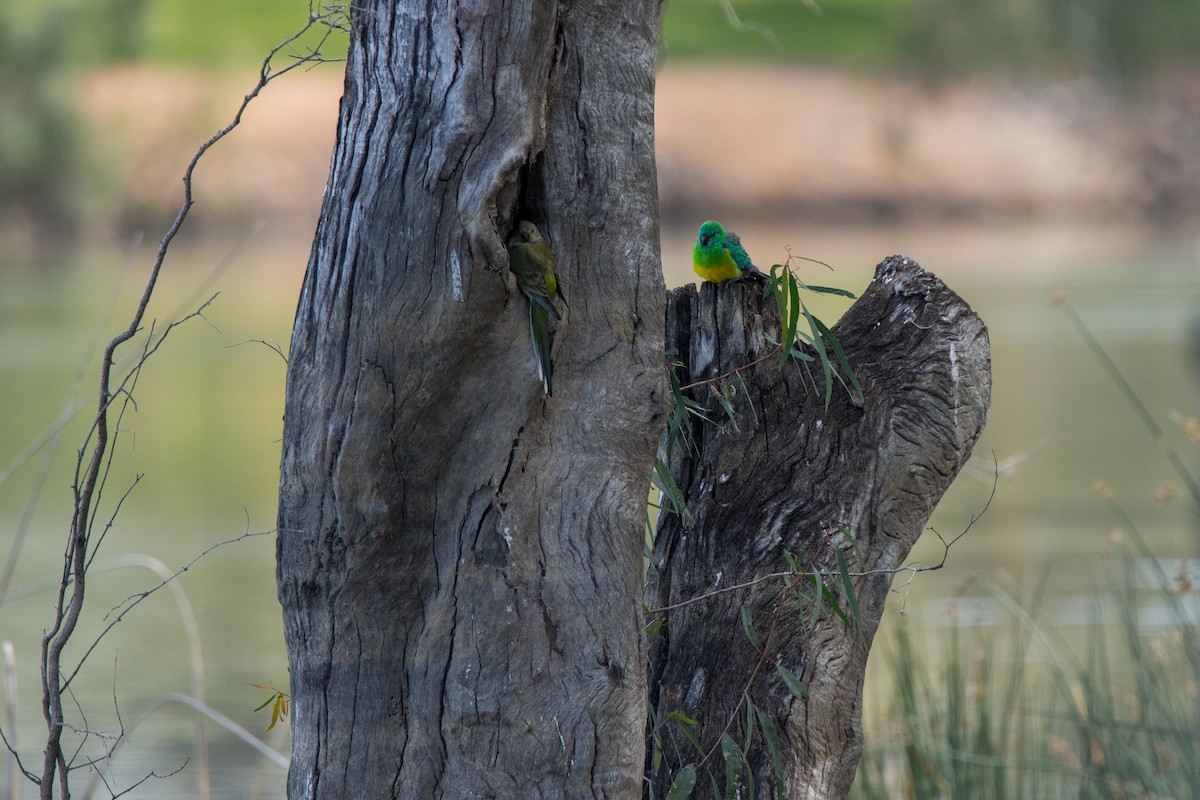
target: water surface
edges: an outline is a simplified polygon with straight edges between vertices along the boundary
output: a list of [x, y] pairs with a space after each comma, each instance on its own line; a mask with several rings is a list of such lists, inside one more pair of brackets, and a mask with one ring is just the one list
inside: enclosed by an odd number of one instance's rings
[[[1105, 228], [1086, 230], [1040, 226], [887, 228], [834, 230], [730, 220], [761, 267], [795, 254], [820, 259], [835, 267], [802, 266], [805, 279], [861, 291], [881, 258], [902, 251], [939, 275], [978, 311], [990, 328], [995, 390], [989, 423], [975, 455], [934, 515], [932, 525], [947, 538], [959, 532], [982, 510], [996, 482], [991, 508], [951, 550], [944, 570], [901, 579], [883, 626], [898, 624], [901, 606], [917, 625], [944, 625], [948, 598], [956, 598], [971, 576], [1032, 576], [1053, 569], [1052, 602], [1059, 602], [1066, 625], [1078, 599], [1102, 588], [1097, 564], [1120, 546], [1117, 520], [1094, 486], [1106, 484], [1164, 563], [1185, 565], [1198, 553], [1194, 506], [1184, 494], [1164, 505], [1155, 501], [1165, 485], [1179, 484], [1162, 453], [1062, 314], [1045, 300], [1050, 289], [1063, 289], [1189, 466], [1196, 464], [1196, 446], [1181, 427], [1195, 412], [1196, 262], [1188, 234]], [[114, 501], [142, 475], [108, 533], [102, 557], [139, 553], [178, 569], [214, 543], [274, 527], [285, 363], [263, 340], [287, 344], [308, 242], [267, 232], [233, 254], [233, 265], [205, 289], [200, 285], [231, 253], [225, 244], [207, 243], [177, 249], [147, 320], [160, 329], [220, 290], [204, 314], [175, 329], [138, 379], [135, 407], [127, 410], [101, 517], [112, 515]], [[76, 378], [124, 261], [121, 254], [92, 253], [76, 264], [43, 272], [4, 264], [0, 278], [0, 470], [47, 430], [73, 399], [90, 410], [97, 358]], [[264, 534], [213, 550], [178, 579], [195, 614], [207, 702], [286, 753], [286, 730], [264, 732], [268, 717], [252, 710], [268, 695], [251, 684], [287, 685], [286, 659], [274, 586], [274, 536]], [[117, 730], [156, 698], [171, 692], [193, 693], [195, 655], [175, 601], [165, 591], [148, 599], [97, 648], [74, 688], [91, 730]], [[6, 604], [0, 610], [0, 638], [14, 643], [18, 665], [18, 744], [32, 764], [40, 755], [37, 649], [54, 597], [36, 583], [59, 570], [69, 516], [71, 461], [85, 434], [86, 409], [64, 427], [28, 527]], [[110, 767], [112, 780], [127, 785], [148, 771], [171, 772], [190, 758], [193, 729], [189, 713], [168, 705], [138, 727]], [[278, 796], [284, 772], [210, 723], [208, 728], [214, 797]], [[104, 625], [109, 609], [160, 580], [144, 566], [115, 567], [93, 577], [74, 658]], [[8, 558], [46, 450], [31, 453], [0, 489], [0, 560]], [[669, 286], [694, 279], [687, 265], [693, 226], [663, 231], [664, 265]], [[108, 336], [127, 320], [150, 259], [148, 247], [138, 252], [103, 331]], [[195, 757], [178, 774], [132, 793], [136, 797], [195, 797]], [[913, 564], [933, 564], [943, 557], [937, 537], [926, 533], [913, 553]], [[846, 304], [815, 296], [811, 306], [827, 321], [833, 321]], [[958, 619], [989, 625], [986, 609]]]

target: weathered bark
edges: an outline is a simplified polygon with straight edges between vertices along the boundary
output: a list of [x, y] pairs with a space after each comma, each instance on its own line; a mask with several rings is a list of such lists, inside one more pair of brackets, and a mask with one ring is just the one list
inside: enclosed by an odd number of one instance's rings
[[[289, 781], [292, 798], [632, 797], [640, 793], [645, 697], [641, 596], [646, 487], [664, 407], [663, 339], [664, 289], [659, 265], [652, 107], [658, 3], [651, 0], [509, 3], [494, 0], [424, 4], [369, 0], [351, 5], [351, 43], [330, 178], [297, 313], [289, 364], [279, 510], [278, 579], [291, 671], [293, 758]], [[513, 286], [502, 241], [520, 216], [536, 221], [554, 249], [567, 299], [554, 348], [555, 396], [543, 398], [530, 345], [525, 300]]]
[[[692, 448], [675, 454], [673, 471], [695, 523], [664, 514], [658, 532], [647, 594], [649, 608], [663, 608], [661, 634], [651, 645], [650, 685], [666, 759], [655, 778], [659, 798], [682, 766], [702, 760], [666, 714], [675, 710], [700, 723], [696, 733], [707, 752], [727, 729], [740, 744], [745, 734], [746, 707], [742, 693], [776, 722], [782, 742], [782, 787], [760, 731], [750, 755], [757, 797], [817, 798], [844, 797], [851, 786], [862, 747], [861, 720], [862, 687], [869, 647], [881, 617], [892, 578], [982, 431], [990, 398], [990, 352], [985, 325], [959, 297], [909, 259], [897, 256], [880, 263], [873, 283], [833, 329], [864, 389], [861, 401], [838, 389], [827, 410], [795, 364], [780, 370], [774, 356], [742, 372], [734, 405], [740, 414], [735, 425], [724, 423], [706, 384], [690, 392], [709, 407], [712, 422], [691, 424]], [[684, 385], [722, 375], [751, 363], [771, 349], [762, 333], [778, 334], [778, 313], [755, 285], [707, 285], [674, 290], [668, 300], [667, 347], [684, 363]], [[825, 567], [833, 577], [827, 584], [849, 616], [852, 603], [839, 582], [835, 551], [842, 553], [852, 578], [862, 622], [849, 627], [828, 608], [814, 624], [812, 607], [777, 578], [680, 606], [675, 604], [788, 568], [785, 551], [809, 568]], [[784, 665], [807, 686], [807, 700], [794, 698], [775, 668]], [[753, 647], [738, 621], [741, 607], [750, 608], [760, 649]], [[725, 763], [718, 748], [703, 765], [724, 786]], [[846, 531], [854, 537], [865, 563], [860, 563]], [[708, 778], [701, 776], [698, 785], [707, 795]]]

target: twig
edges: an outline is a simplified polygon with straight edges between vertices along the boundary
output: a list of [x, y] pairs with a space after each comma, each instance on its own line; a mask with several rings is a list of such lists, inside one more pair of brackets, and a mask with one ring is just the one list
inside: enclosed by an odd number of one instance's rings
[[287, 364], [289, 358], [283, 353], [280, 344], [274, 340], [256, 339], [250, 339], [227, 346], [227, 350], [235, 347], [239, 347], [246, 344], [257, 343], [261, 344], [272, 350]]
[[782, 345], [775, 345], [771, 351], [764, 355], [752, 361], [728, 371], [721, 375], [691, 383], [680, 387], [681, 391], [686, 390], [713, 383], [718, 383], [731, 377], [739, 374], [762, 362], [775, 357], [782, 349]]
[[[103, 616], [106, 620], [116, 611], [121, 610], [95, 638], [80, 657], [75, 669], [65, 681], [64, 686], [68, 685], [76, 676], [86, 660], [105, 637], [130, 612], [140, 603], [161, 589], [167, 586], [211, 552], [221, 547], [239, 542], [249, 538], [271, 534], [276, 531], [245, 532], [236, 537], [213, 544], [207, 548], [182, 567], [171, 573], [157, 584], [148, 589], [129, 596], [112, 608]], [[148, 562], [157, 560], [148, 559], [137, 562], [140, 566], [149, 566], [154, 569]], [[120, 566], [127, 565], [123, 562]]]
[[[999, 471], [997, 467], [991, 491], [987, 500], [982, 508], [972, 516], [966, 526], [961, 531], [948, 541], [932, 527], [927, 528], [936, 535], [943, 546], [943, 552], [940, 560], [937, 564], [924, 566], [904, 565], [896, 567], [861, 571], [848, 571], [850, 577], [891, 576], [903, 573], [919, 573], [940, 570], [946, 565], [950, 548], [964, 536], [982, 517], [989, 509], [997, 490]], [[765, 582], [796, 577], [808, 578], [820, 576], [818, 571], [804, 571], [784, 570], [759, 576], [744, 582], [713, 590], [669, 605], [648, 610], [646, 614], [658, 614], [673, 610], [706, 600], [725, 593], [743, 590]]]
[[[273, 763], [284, 770], [288, 768], [290, 762], [288, 758], [271, 747], [231, 719], [205, 703], [187, 695], [178, 693], [171, 693], [158, 698], [142, 709], [129, 725], [128, 732], [132, 733], [141, 722], [162, 706], [173, 703], [186, 706], [208, 718], [224, 729], [256, 750]], [[85, 798], [90, 797], [97, 780], [103, 780], [98, 771], [93, 776], [85, 792]], [[105, 757], [110, 758], [115, 751], [115, 747]], [[95, 766], [99, 761], [93, 761], [86, 766]]]
[[[48, 730], [39, 785], [42, 800], [53, 800], [56, 776], [62, 798], [70, 798], [69, 766], [61, 744], [65, 725], [61, 694], [68, 689], [70, 678], [62, 680], [62, 653], [75, 631], [83, 608], [89, 562], [95, 554], [88, 551], [100, 499], [112, 462], [111, 437], [120, 432], [119, 419], [131, 402], [133, 388], [147, 359], [156, 351], [171, 328], [183, 320], [175, 322], [156, 340], [152, 330], [135, 365], [113, 390], [113, 371], [116, 350], [139, 333], [168, 251], [194, 204], [193, 179], [197, 165], [206, 152], [238, 126], [248, 106], [272, 80], [302, 65], [319, 59], [319, 48], [331, 32], [328, 27], [316, 49], [279, 70], [272, 67], [273, 58], [318, 23], [333, 18], [333, 13], [319, 14], [310, 6], [309, 18], [302, 29], [272, 49], [263, 62], [257, 83], [238, 107], [230, 122], [207, 140], [194, 152], [183, 174], [183, 201], [172, 223], [160, 241], [146, 284], [127, 327], [110, 340], [104, 349], [100, 371], [96, 412], [92, 425], [77, 456], [73, 487], [73, 511], [53, 620], [43, 636], [40, 657], [43, 714]], [[124, 397], [115, 432], [110, 432], [109, 414], [114, 400]], [[103, 631], [97, 641], [137, 603], [133, 603]], [[202, 315], [203, 307], [193, 315]]]
[[112, 794], [112, 800], [114, 800], [127, 794], [151, 779], [160, 779], [172, 777], [185, 769], [190, 760], [186, 758], [181, 765], [171, 772], [161, 775], [154, 771], [149, 772], [133, 784], [125, 789]]

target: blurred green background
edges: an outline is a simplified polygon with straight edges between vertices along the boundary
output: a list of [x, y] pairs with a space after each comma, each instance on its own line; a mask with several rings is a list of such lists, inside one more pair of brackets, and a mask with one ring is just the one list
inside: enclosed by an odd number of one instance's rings
[[[974, 458], [935, 514], [933, 525], [952, 536], [984, 506], [999, 461], [997, 498], [939, 572], [900, 581], [880, 637], [902, 628], [942, 648], [952, 618], [990, 646], [1011, 633], [995, 620], [997, 602], [975, 581], [1054, 577], [1037, 608], [1072, 647], [1090, 647], [1078, 609], [1115, 587], [1107, 565], [1130, 546], [1122, 520], [1092, 486], [1103, 481], [1173, 576], [1197, 574], [1196, 510], [1163, 455], [1047, 292], [1063, 288], [1189, 466], [1194, 467], [1196, 275], [1200, 249], [1200, 101], [1200, 2], [1097, 0], [862, 0], [845, 2], [672, 0], [665, 5], [659, 79], [659, 165], [663, 199], [662, 262], [669, 286], [693, 280], [687, 258], [697, 222], [718, 214], [737, 230], [760, 265], [785, 260], [789, 251], [831, 263], [835, 273], [803, 266], [803, 277], [861, 291], [881, 257], [906, 252], [948, 281], [984, 317], [992, 334], [995, 390], [990, 422]], [[159, 239], [179, 205], [179, 178], [191, 152], [232, 115], [267, 50], [304, 24], [304, 3], [176, 0], [18, 0], [0, 5], [0, 405], [0, 554], [8, 577], [0, 638], [15, 643], [19, 747], [39, 753], [36, 651], [52, 599], [40, 582], [58, 569], [67, 524], [73, 454], [84, 440], [97, 367], [94, 347], [126, 324]], [[122, 429], [103, 516], [140, 474], [105, 543], [106, 555], [145, 554], [177, 569], [217, 542], [273, 528], [285, 363], [268, 343], [286, 346], [332, 143], [340, 65], [334, 63], [281, 79], [252, 106], [244, 127], [210, 153], [196, 175], [197, 205], [170, 256], [148, 318], [156, 332], [220, 292], [201, 317], [176, 329], [143, 373]], [[286, 753], [286, 724], [266, 735], [262, 683], [287, 688], [286, 662], [274, 586], [274, 537], [268, 533], [214, 550], [179, 579], [196, 616], [209, 703]], [[166, 692], [192, 692], [195, 658], [174, 602], [156, 595], [116, 629], [75, 686], [93, 729], [115, 729], [114, 686], [125, 718]], [[1121, 197], [957, 195], [959, 172], [988, 168], [987, 129], [1033, 172], [1052, 173], [1059, 149], [1033, 150], [1048, 135], [1086, 143], [1064, 174], [1112, 172]], [[169, 707], [150, 716], [108, 770], [118, 783], [192, 762], [145, 796], [194, 798], [199, 792], [190, 715]], [[213, 797], [277, 796], [283, 771], [210, 724]], [[104, 626], [108, 609], [159, 580], [142, 567], [124, 567], [96, 578], [81, 642]], [[875, 660], [868, 685], [868, 754], [886, 753], [881, 739], [900, 740], [890, 692], [898, 679]], [[737, 135], [696, 138], [698, 102], [746, 126]], [[789, 158], [808, 154], [818, 163], [781, 187], [750, 177], [756, 150], [765, 176], [789, 175]], [[1176, 624], [1152, 633], [1164, 648], [1195, 647]], [[913, 562], [932, 564], [942, 556], [936, 537], [925, 536]], [[875, 797], [907, 792], [901, 769], [877, 755], [894, 784]], [[813, 298], [813, 310], [830, 322], [846, 307], [836, 300]], [[1014, 170], [1006, 161], [976, 182], [986, 188]], [[932, 658], [930, 675], [955, 665], [953, 654]], [[907, 162], [931, 135], [928, 162]], [[339, 33], [324, 52], [335, 60], [344, 45]], [[1067, 746], [1086, 751], [1087, 735], [1070, 735]], [[317, 40], [312, 32], [289, 51], [301, 54]], [[952, 165], [932, 177], [922, 163]], [[1179, 693], [1195, 708], [1185, 675]], [[62, 409], [83, 408], [58, 426]]]
[[[909, 76], [933, 86], [981, 75], [1026, 83], [1091, 77], [1115, 92], [1136, 93], [1146, 79], [1172, 71], [1194, 69], [1200, 59], [1200, 6], [1190, 0], [975, 0], [746, 0], [734, 4], [712, 0], [672, 0], [666, 3], [661, 46], [664, 65], [693, 61], [822, 65], [865, 73]], [[137, 63], [168, 70], [247, 69], [304, 20], [304, 6], [295, 0], [263, 0], [257, 3], [124, 0], [13, 0], [0, 9], [0, 210], [11, 225], [33, 226], [39, 242], [58, 244], [134, 199], [118, 197], [114, 206], [111, 185], [98, 165], [107, 159], [102, 145], [87, 138], [71, 97], [71, 83], [81, 72], [119, 63]], [[345, 36], [339, 32], [324, 49], [331, 59], [344, 52]], [[316, 41], [315, 31], [288, 49], [299, 53]]]

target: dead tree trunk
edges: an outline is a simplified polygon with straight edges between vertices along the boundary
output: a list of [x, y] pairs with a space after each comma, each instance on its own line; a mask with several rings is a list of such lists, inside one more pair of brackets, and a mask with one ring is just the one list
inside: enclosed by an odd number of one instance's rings
[[[714, 421], [691, 424], [692, 446], [675, 457], [672, 468], [694, 522], [665, 514], [658, 529], [646, 598], [662, 625], [651, 645], [650, 688], [664, 764], [653, 777], [659, 798], [687, 763], [699, 765], [698, 790], [707, 797], [710, 775], [725, 787], [727, 754], [719, 747], [723, 731], [742, 746], [750, 725], [755, 733], [740, 780], [760, 798], [830, 798], [846, 796], [862, 749], [861, 717], [862, 687], [868, 653], [894, 575], [982, 431], [990, 398], [990, 353], [985, 325], [960, 298], [913, 262], [897, 255], [881, 263], [869, 288], [833, 329], [864, 389], [861, 401], [839, 390], [827, 409], [794, 363], [781, 370], [774, 356], [742, 372], [734, 402], [737, 423], [725, 423], [706, 382], [689, 391]], [[668, 301], [667, 348], [683, 362], [683, 385], [731, 374], [771, 350], [762, 333], [779, 334], [776, 308], [754, 285], [707, 285], [673, 290]], [[696, 722], [702, 754], [684, 737], [673, 710]], [[765, 575], [789, 571], [786, 552], [795, 556], [796, 572], [727, 591]], [[798, 678], [804, 690], [790, 690], [780, 666]], [[769, 745], [771, 726], [778, 730], [777, 762]], [[748, 609], [752, 633], [743, 631], [741, 609]], [[831, 596], [850, 621], [845, 621], [831, 608]], [[850, 575], [854, 595], [846, 591], [843, 574]], [[823, 596], [823, 611], [812, 606], [816, 596]]]
[[[281, 471], [277, 576], [291, 671], [293, 754], [289, 781], [291, 798], [633, 797], [639, 795], [645, 706], [645, 651], [641, 605], [646, 488], [665, 405], [663, 359], [664, 288], [659, 261], [653, 133], [653, 88], [659, 4], [653, 0], [433, 3], [368, 0], [351, 5], [351, 38], [336, 149], [291, 343]], [[531, 351], [526, 304], [508, 272], [504, 239], [521, 217], [538, 224], [557, 256], [559, 281], [570, 304], [556, 328], [554, 397], [544, 398]]]

